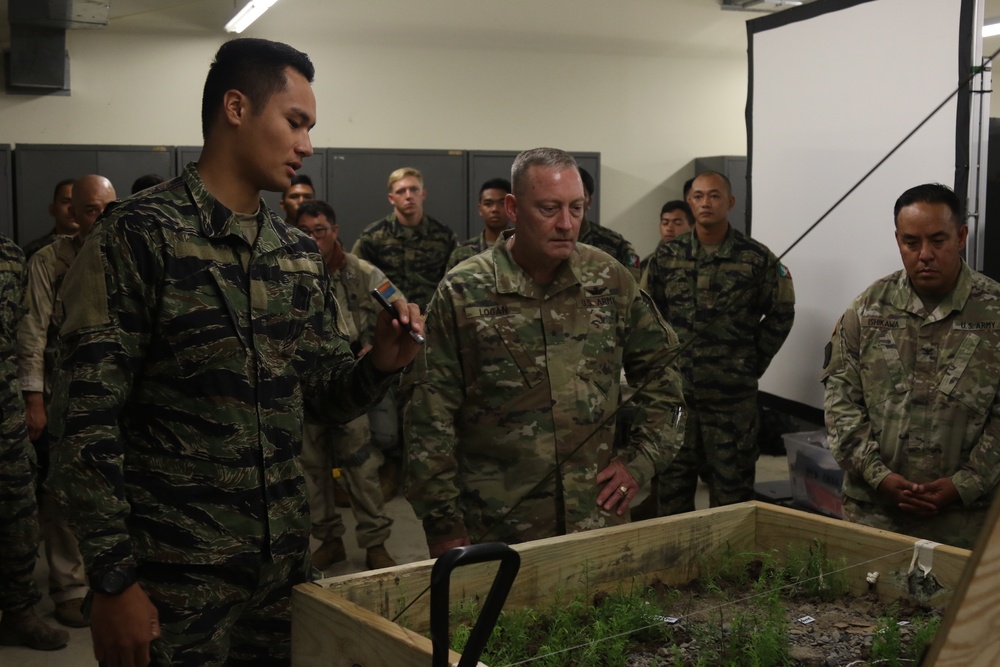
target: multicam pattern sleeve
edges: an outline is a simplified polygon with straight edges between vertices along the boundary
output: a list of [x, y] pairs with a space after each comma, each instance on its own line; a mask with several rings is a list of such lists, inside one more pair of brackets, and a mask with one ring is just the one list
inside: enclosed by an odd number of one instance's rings
[[598, 225], [586, 219], [581, 226], [578, 242], [593, 246], [609, 254], [627, 268], [637, 283], [641, 277], [641, 261], [632, 244], [619, 233], [609, 228]]

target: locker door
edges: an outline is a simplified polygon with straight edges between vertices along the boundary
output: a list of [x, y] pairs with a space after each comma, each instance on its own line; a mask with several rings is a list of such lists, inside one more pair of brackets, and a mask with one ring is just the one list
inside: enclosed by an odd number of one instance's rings
[[172, 147], [134, 147], [130, 146], [114, 147], [108, 146], [97, 150], [97, 173], [110, 179], [115, 188], [118, 199], [124, 199], [131, 195], [131, 188], [136, 178], [149, 174], [156, 174], [168, 179], [173, 176], [174, 156]]
[[16, 235], [19, 244], [23, 245], [49, 232], [54, 225], [47, 209], [52, 200], [54, 188], [59, 181], [98, 172], [97, 150], [92, 146], [42, 145], [21, 145], [17, 146], [14, 152], [15, 181]]
[[11, 149], [9, 145], [0, 146], [0, 233], [16, 241], [14, 230], [12, 186]]

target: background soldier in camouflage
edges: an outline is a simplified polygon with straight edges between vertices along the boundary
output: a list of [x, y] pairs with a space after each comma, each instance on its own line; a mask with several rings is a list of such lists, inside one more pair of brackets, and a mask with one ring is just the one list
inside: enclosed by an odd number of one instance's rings
[[682, 345], [688, 344], [677, 360], [685, 379], [685, 397], [689, 410], [684, 447], [674, 464], [659, 477], [659, 515], [674, 514], [693, 510], [699, 472], [708, 480], [712, 507], [752, 499], [758, 450], [757, 437], [757, 383], [790, 331], [794, 316], [794, 295], [791, 276], [766, 247], [732, 228], [727, 217], [735, 202], [727, 177], [716, 172], [705, 172], [694, 180], [688, 200], [696, 219], [695, 230], [659, 246], [642, 278], [659, 310], [676, 331]]
[[[321, 571], [347, 558], [343, 537], [346, 528], [335, 503], [335, 483], [331, 473], [333, 466], [339, 466], [356, 521], [356, 536], [359, 547], [366, 550], [366, 565], [370, 570], [397, 565], [384, 547], [393, 521], [386, 513], [378, 472], [384, 458], [373, 442], [367, 414], [342, 425], [324, 425], [306, 421], [301, 457], [312, 523], [312, 536], [322, 543], [312, 554], [312, 564]], [[345, 251], [338, 237], [339, 231], [334, 210], [325, 201], [311, 200], [302, 203], [297, 209], [295, 222], [298, 229], [313, 237], [328, 270], [338, 303], [343, 309], [342, 318], [352, 350], [356, 356], [364, 355], [371, 348], [377, 317], [382, 310], [369, 294], [387, 282], [385, 275], [371, 264]], [[403, 297], [396, 290], [389, 301]]]
[[292, 179], [289, 187], [283, 192], [279, 205], [285, 215], [285, 222], [291, 226], [295, 227], [297, 216], [297, 211], [300, 205], [306, 201], [313, 200], [316, 198], [315, 190], [311, 178], [305, 174], [296, 174]]
[[60, 236], [71, 236], [77, 233], [77, 224], [74, 218], [72, 207], [72, 194], [74, 179], [64, 179], [55, 186], [52, 202], [48, 205], [48, 211], [54, 220], [54, 227], [50, 232], [24, 245], [25, 261], [29, 261], [36, 252], [46, 246]]
[[[627, 268], [635, 280], [639, 281], [641, 276], [640, 267], [640, 258], [631, 243], [624, 238], [621, 234], [613, 230], [591, 222], [585, 216], [581, 222], [578, 242], [593, 246], [611, 255]], [[579, 168], [580, 174], [585, 190], [585, 212], [590, 208], [596, 184], [592, 176], [585, 169]]]
[[[112, 667], [155, 664], [287, 665], [290, 661], [290, 590], [309, 577], [308, 550], [309, 521], [298, 460], [305, 409], [314, 421], [347, 421], [367, 410], [414, 357], [418, 346], [388, 314], [380, 315], [372, 350], [356, 362], [340, 329], [334, 294], [315, 244], [283, 223], [260, 198], [260, 190], [283, 191], [312, 148], [308, 133], [315, 123], [315, 99], [310, 84], [314, 71], [307, 56], [282, 43], [238, 38], [219, 48], [204, 87], [202, 116], [205, 144], [198, 162], [187, 165], [182, 175], [123, 202], [93, 229], [63, 283], [66, 317], [60, 333], [65, 357], [53, 390], [53, 486], [79, 536], [93, 594], [91, 628], [96, 658]], [[422, 330], [417, 308], [396, 303], [401, 319]]]
[[[115, 189], [107, 178], [92, 174], [79, 178], [72, 187], [72, 207], [77, 233], [73, 236], [60, 236], [37, 252], [28, 263], [28, 289], [25, 300], [26, 312], [19, 326], [17, 351], [19, 380], [25, 403], [28, 433], [39, 459], [40, 482], [44, 482], [49, 470], [49, 448], [47, 428], [47, 414], [62, 315], [62, 310], [57, 304], [64, 277], [97, 219], [116, 197]], [[43, 488], [39, 494], [39, 504], [41, 527], [49, 569], [49, 594], [55, 604], [55, 616], [60, 623], [72, 627], [85, 627], [89, 624], [82, 611], [83, 599], [87, 592], [83, 561], [75, 537], [50, 493]]]
[[388, 198], [394, 209], [387, 217], [366, 227], [352, 249], [352, 253], [381, 269], [392, 282], [400, 288], [410, 301], [425, 309], [446, 269], [448, 260], [456, 245], [456, 235], [450, 228], [424, 213], [423, 203], [427, 195], [421, 171], [406, 166], [391, 173], [388, 182]]
[[15, 342], [26, 278], [23, 253], [10, 239], [0, 234], [0, 411], [0, 552], [0, 645], [11, 646], [24, 645], [35, 649], [50, 650], [64, 647], [68, 641], [68, 632], [46, 625], [33, 609], [41, 598], [34, 576], [35, 561], [39, 543], [33, 451], [27, 439], [21, 395], [16, 381]]
[[[511, 169], [514, 193], [505, 199], [516, 233], [505, 232], [496, 245], [460, 265], [441, 282], [428, 313], [426, 346], [410, 374], [404, 375], [404, 392], [412, 397], [406, 405], [404, 433], [407, 447], [407, 495], [423, 524], [432, 557], [473, 540], [518, 542], [627, 522], [629, 504], [656, 469], [667, 464], [680, 444], [683, 413], [679, 373], [662, 361], [676, 351], [676, 338], [627, 271], [606, 254], [575, 242], [584, 211], [584, 193], [573, 157], [561, 150], [537, 149], [520, 154]], [[617, 407], [623, 366], [630, 383], [650, 382], [637, 400], [637, 415], [626, 451], [612, 451], [615, 421], [604, 422]]]
[[846, 472], [843, 488], [845, 519], [856, 522], [971, 549], [991, 505], [1000, 473], [1000, 284], [971, 269], [960, 256], [968, 231], [959, 198], [945, 185], [926, 184], [906, 190], [895, 203], [896, 237], [904, 268], [875, 282], [852, 303], [839, 322], [827, 351], [825, 370], [825, 418], [833, 454]]
[[[691, 231], [695, 223], [694, 216], [688, 204], [681, 200], [672, 200], [665, 203], [662, 207], [659, 222], [660, 243], [665, 243], [670, 241], [684, 233]], [[641, 271], [645, 272], [649, 262], [655, 254], [655, 251], [640, 262]]]
[[466, 259], [486, 250], [494, 244], [501, 233], [511, 225], [506, 212], [504, 202], [506, 195], [511, 193], [510, 182], [505, 179], [496, 178], [487, 181], [482, 184], [479, 194], [478, 213], [484, 223], [484, 229], [481, 234], [460, 243], [451, 254], [447, 266], [449, 270]]

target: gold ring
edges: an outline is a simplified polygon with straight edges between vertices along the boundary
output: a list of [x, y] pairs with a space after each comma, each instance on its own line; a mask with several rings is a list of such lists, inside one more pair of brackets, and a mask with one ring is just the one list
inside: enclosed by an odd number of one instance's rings
[[621, 485], [618, 490], [622, 495], [627, 495], [629, 490], [627, 486], [623, 485]]

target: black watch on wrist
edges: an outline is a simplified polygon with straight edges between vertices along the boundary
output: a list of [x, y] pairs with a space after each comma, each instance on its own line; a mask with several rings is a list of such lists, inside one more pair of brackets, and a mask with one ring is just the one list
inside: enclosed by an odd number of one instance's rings
[[96, 571], [90, 574], [89, 581], [91, 589], [95, 592], [110, 595], [118, 595], [137, 581], [135, 566], [127, 565], [125, 566], [115, 566]]

